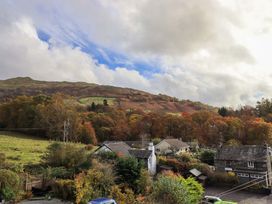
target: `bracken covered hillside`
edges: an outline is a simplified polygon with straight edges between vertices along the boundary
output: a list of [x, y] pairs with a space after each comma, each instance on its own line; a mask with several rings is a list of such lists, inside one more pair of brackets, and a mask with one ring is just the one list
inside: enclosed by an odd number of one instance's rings
[[5, 80], [0, 80], [0, 97], [1, 101], [21, 95], [26, 95], [30, 96], [40, 94], [51, 95], [55, 93], [62, 93], [66, 95], [74, 96], [77, 101], [87, 105], [93, 101], [99, 104], [99, 99], [109, 99], [111, 105], [125, 109], [141, 109], [145, 111], [170, 112], [193, 112], [197, 110], [215, 110], [217, 109], [199, 102], [194, 102], [187, 100], [179, 100], [176, 98], [160, 94], [158, 95], [151, 94], [143, 91], [127, 88], [114, 87], [114, 86], [99, 85], [91, 83], [79, 82], [58, 82], [40, 81], [34, 80], [28, 77], [19, 77]]

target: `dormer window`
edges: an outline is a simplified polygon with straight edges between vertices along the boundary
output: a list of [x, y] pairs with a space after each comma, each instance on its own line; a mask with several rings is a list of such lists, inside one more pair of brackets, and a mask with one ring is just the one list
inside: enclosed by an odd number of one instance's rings
[[247, 165], [248, 163], [248, 168], [254, 168], [254, 162], [250, 161], [248, 161]]

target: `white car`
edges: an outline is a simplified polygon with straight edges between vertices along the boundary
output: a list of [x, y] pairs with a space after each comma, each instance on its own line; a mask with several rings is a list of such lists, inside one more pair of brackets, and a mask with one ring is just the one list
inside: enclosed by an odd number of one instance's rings
[[209, 195], [205, 196], [202, 203], [212, 204], [218, 201], [222, 201], [219, 197], [213, 196], [207, 196]]

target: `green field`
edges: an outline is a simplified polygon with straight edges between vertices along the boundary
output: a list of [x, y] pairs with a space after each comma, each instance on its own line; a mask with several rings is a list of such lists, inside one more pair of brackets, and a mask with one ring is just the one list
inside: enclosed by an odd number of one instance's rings
[[96, 104], [103, 104], [103, 100], [106, 99], [108, 103], [108, 105], [114, 105], [116, 99], [115, 98], [105, 97], [87, 97], [85, 98], [81, 98], [80, 97], [79, 102], [86, 105], [92, 104], [94, 102]]
[[[42, 155], [46, 152], [47, 148], [52, 142], [49, 141], [44, 139], [31, 136], [23, 135], [25, 134], [6, 132], [0, 132], [0, 153], [4, 153], [6, 156], [8, 162], [12, 162], [24, 164], [32, 163], [35, 164], [40, 162], [41, 158]], [[83, 147], [82, 143], [78, 145]]]

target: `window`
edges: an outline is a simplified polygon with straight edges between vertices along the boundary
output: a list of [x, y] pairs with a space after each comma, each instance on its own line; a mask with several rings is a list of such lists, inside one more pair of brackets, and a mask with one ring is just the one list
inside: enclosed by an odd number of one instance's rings
[[249, 174], [245, 173], [237, 173], [237, 176], [242, 177], [249, 177]]
[[256, 179], [261, 178], [259, 179], [264, 178], [264, 175], [252, 174], [249, 176], [252, 178], [258, 178]]
[[254, 168], [254, 162], [250, 161], [248, 161], [248, 168]]

